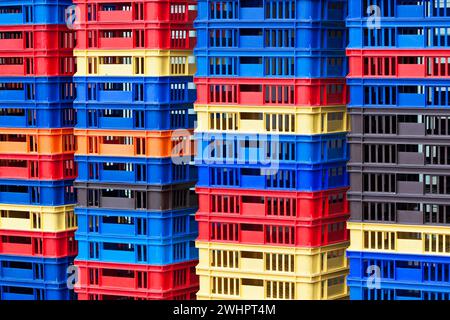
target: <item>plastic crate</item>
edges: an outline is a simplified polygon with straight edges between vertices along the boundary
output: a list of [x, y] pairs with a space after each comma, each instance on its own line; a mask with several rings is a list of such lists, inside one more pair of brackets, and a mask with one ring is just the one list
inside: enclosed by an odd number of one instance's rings
[[76, 155], [91, 155], [106, 156], [129, 157], [149, 157], [153, 158], [176, 157], [186, 157], [187, 161], [195, 152], [194, 147], [194, 143], [191, 139], [193, 133], [192, 130], [164, 131], [116, 130], [93, 130], [75, 129], [74, 132], [77, 143], [77, 150]]
[[76, 202], [76, 195], [73, 186], [73, 180], [44, 181], [36, 180], [0, 180], [0, 203], [5, 204], [41, 205], [48, 206], [57, 206], [61, 205], [72, 204]]
[[450, 77], [450, 54], [444, 50], [351, 50], [347, 50], [347, 55], [349, 58], [349, 72], [348, 77], [353, 78], [413, 78], [417, 79], [432, 78], [444, 79]]
[[268, 105], [276, 108], [279, 106], [318, 106], [341, 105], [347, 104], [347, 91], [345, 79], [279, 79], [261, 78], [257, 79], [251, 78], [194, 78], [197, 89], [197, 104], [208, 105], [241, 105], [263, 106]]
[[210, 0], [198, 0], [198, 20], [224, 20], [229, 23], [233, 24], [239, 21], [246, 22], [254, 22], [265, 23], [275, 20], [279, 20], [275, 22], [294, 21], [344, 21], [347, 13], [347, 1], [339, 0], [274, 0], [247, 1], [239, 0], [224, 1]]
[[197, 1], [191, 0], [126, 0], [122, 1], [100, 0], [73, 0], [80, 10], [80, 17], [79, 21], [84, 22], [88, 22], [93, 24], [102, 23], [116, 23], [127, 24], [142, 23], [143, 21], [162, 22], [192, 23], [197, 15]]
[[[196, 98], [196, 89], [193, 83], [193, 78], [188, 76], [163, 77], [83, 77], [75, 76], [73, 80], [77, 87], [77, 95], [75, 103], [75, 108], [79, 109], [79, 113], [83, 112], [85, 108], [109, 108], [126, 107], [135, 110], [141, 110], [148, 107], [157, 110], [163, 110], [174, 107], [178, 105], [192, 105]], [[80, 114], [80, 122], [85, 118]]]
[[101, 236], [90, 234], [86, 235], [77, 232], [76, 239], [78, 241], [79, 251], [77, 259], [81, 260], [130, 264], [163, 265], [179, 263], [198, 259], [198, 252], [195, 246], [196, 231], [189, 235], [161, 241], [160, 239], [140, 239], [135, 237], [113, 236]]
[[364, 281], [368, 282], [371, 277], [373, 277], [374, 268], [380, 268], [378, 272], [381, 288], [417, 291], [437, 290], [437, 291], [450, 294], [449, 275], [448, 271], [450, 265], [450, 261], [449, 257], [430, 256], [422, 255], [392, 254], [348, 251], [347, 255], [349, 259], [350, 269], [350, 273], [348, 277], [348, 284], [355, 285]]
[[397, 108], [348, 108], [352, 129], [348, 136], [353, 141], [358, 141], [354, 139], [379, 138], [384, 139], [388, 138], [393, 139], [401, 139], [407, 143], [414, 141], [419, 142], [423, 141], [442, 145], [447, 143], [450, 133], [447, 128], [448, 124], [448, 109], [444, 108]]
[[31, 75], [38, 76], [72, 76], [76, 70], [76, 61], [72, 53], [72, 49], [66, 50], [33, 50], [31, 53], [26, 50], [18, 51], [17, 53], [9, 52], [0, 52], [0, 77], [15, 76], [27, 76]]
[[198, 231], [197, 225], [194, 215], [197, 207], [183, 209], [166, 211], [145, 211], [131, 210], [84, 208], [77, 208], [76, 212], [78, 223], [78, 233], [85, 235], [114, 236], [133, 237], [140, 239], [152, 238], [153, 239], [168, 240], [179, 237], [188, 236]]
[[17, 25], [40, 24], [64, 24], [66, 19], [66, 8], [72, 4], [72, 0], [26, 0], [18, 2], [14, 0], [4, 0], [0, 5], [0, 25]]
[[339, 161], [348, 161], [348, 155], [346, 137], [346, 133], [307, 136], [285, 135], [241, 134], [215, 133], [202, 132], [194, 135], [197, 148], [196, 162], [208, 164], [227, 164], [238, 165], [242, 164], [265, 165], [270, 166], [276, 164], [315, 164]]
[[257, 274], [279, 275], [281, 276], [290, 275], [302, 280], [313, 279], [319, 276], [339, 271], [348, 270], [348, 263], [345, 255], [345, 251], [349, 244], [348, 242], [322, 247], [310, 248], [247, 245], [197, 241], [196, 245], [199, 250], [199, 263], [198, 268], [202, 270], [208, 269], [212, 270], [225, 271], [232, 269], [233, 271], [243, 273], [247, 272]]
[[69, 154], [45, 155], [12, 155], [2, 154], [0, 157], [0, 179], [7, 179], [44, 180], [69, 180], [77, 178], [77, 169], [75, 164], [73, 155]]
[[224, 27], [223, 22], [210, 21], [198, 21], [194, 24], [197, 34], [197, 44], [196, 49], [201, 50], [215, 50], [220, 48], [224, 52], [232, 52], [254, 50], [263, 50], [263, 55], [268, 56], [276, 52], [281, 53], [288, 53], [302, 51], [306, 48], [316, 50], [320, 49], [335, 50], [341, 50], [345, 48], [347, 44], [347, 34], [344, 21], [340, 23], [332, 24], [320, 21], [316, 22], [304, 23], [297, 21], [289, 23], [272, 20], [271, 23], [264, 22], [260, 25], [251, 25], [238, 23]]
[[73, 205], [61, 206], [57, 207], [53, 206], [33, 206], [11, 205], [1, 204], [0, 207], [1, 214], [0, 221], [0, 229], [5, 230], [39, 231], [48, 232], [56, 232], [76, 229], [77, 225]]
[[407, 108], [446, 108], [449, 106], [450, 94], [450, 80], [433, 80], [429, 79], [425, 80], [409, 79], [354, 79], [348, 78], [348, 85], [350, 96], [349, 108], [355, 107], [380, 108], [390, 108], [394, 107]]
[[348, 293], [346, 283], [346, 278], [347, 270], [340, 271], [321, 276], [315, 277], [309, 280], [298, 278], [294, 275], [272, 275], [268, 273], [238, 272], [231, 270], [212, 271], [209, 267], [205, 269], [197, 268], [197, 273], [200, 278], [200, 290], [197, 294], [198, 300], [309, 300], [333, 300], [342, 299], [348, 297]]
[[141, 49], [139, 50], [74, 50], [74, 55], [77, 60], [77, 69], [76, 76], [140, 76], [158, 77], [173, 76], [193, 76], [196, 70], [195, 60], [192, 51], [182, 50], [150, 50]]
[[153, 106], [149, 105], [143, 106], [136, 105], [127, 109], [125, 106], [93, 104], [89, 103], [83, 104], [75, 104], [77, 112], [77, 123], [76, 128], [84, 129], [85, 128], [95, 129], [144, 130], [172, 130], [190, 128], [194, 128], [195, 120], [195, 115], [192, 105], [175, 105], [163, 107]]
[[192, 208], [197, 206], [197, 198], [193, 189], [194, 184], [179, 184], [159, 186], [144, 186], [140, 185], [88, 183], [75, 182], [75, 186], [77, 191], [77, 198], [79, 207], [88, 208], [100, 208], [105, 209], [147, 211], [162, 211], [178, 209]]
[[349, 194], [349, 198], [351, 210], [351, 222], [378, 223], [392, 224], [393, 223], [413, 225], [433, 224], [442, 225], [447, 225], [448, 221], [445, 216], [445, 212], [450, 205], [450, 199], [443, 199], [439, 196], [433, 197], [424, 197], [416, 196], [415, 200], [404, 195], [386, 196], [372, 196], [364, 194], [364, 197], [357, 193], [355, 194]]
[[[94, 301], [103, 300], [168, 300], [196, 300], [196, 294], [198, 290], [198, 285], [197, 287], [170, 291], [166, 294], [160, 295], [150, 295], [138, 294], [140, 293], [134, 295], [130, 292], [121, 293], [116, 291], [113, 295], [110, 290], [88, 288], [90, 289], [81, 288], [76, 289], [77, 295], [78, 300], [96, 300]], [[137, 291], [133, 291], [134, 293]]]
[[169, 22], [153, 22], [147, 21], [136, 24], [103, 23], [89, 24], [91, 23], [77, 25], [78, 32], [77, 37], [77, 49], [83, 50], [87, 49], [116, 50], [120, 49], [133, 50], [145, 48], [150, 49], [181, 50], [192, 50], [196, 44], [195, 32], [193, 28], [192, 24]]
[[448, 227], [436, 225], [413, 225], [391, 224], [367, 223], [362, 223], [348, 222], [347, 227], [350, 231], [350, 236], [352, 240], [349, 249], [351, 251], [361, 251], [385, 253], [416, 254], [444, 256], [450, 256], [449, 246], [444, 245], [449, 241], [450, 231]]
[[207, 188], [197, 187], [196, 191], [199, 201], [198, 216], [234, 217], [252, 220], [253, 219], [264, 219], [268, 221], [280, 222], [285, 221], [301, 221], [305, 222], [310, 221], [345, 215], [349, 214], [349, 208], [346, 195], [348, 188], [333, 189], [317, 192], [291, 192], [242, 189]]
[[75, 160], [77, 161], [79, 175], [77, 181], [111, 183], [143, 184], [158, 185], [181, 183], [195, 182], [197, 178], [197, 171], [196, 167], [185, 162], [178, 162], [179, 159], [173, 158], [142, 158], [104, 157], [76, 156]]
[[0, 128], [0, 154], [22, 154], [29, 155], [34, 154], [47, 155], [64, 153], [65, 154], [73, 154], [75, 150], [75, 141], [72, 128], [54, 129], [4, 128]]
[[69, 30], [65, 25], [42, 24], [44, 25], [20, 25], [10, 26], [2, 25], [0, 21], [0, 52], [11, 52], [41, 50], [57, 50], [66, 51], [75, 47], [75, 34], [73, 30]]
[[[351, 157], [348, 169], [350, 171], [358, 172], [363, 169], [368, 171], [375, 170], [381, 167], [387, 169], [386, 172], [401, 168], [403, 172], [413, 169], [414, 174], [419, 167], [421, 173], [430, 173], [430, 169], [435, 172], [448, 170], [449, 165], [443, 156], [434, 156], [430, 154], [431, 150], [435, 149], [437, 154], [443, 154], [448, 145], [431, 145], [432, 141], [401, 141], [401, 143], [393, 144], [394, 140], [388, 137], [375, 139], [369, 138], [362, 140], [355, 135], [350, 137], [349, 142], [352, 157]], [[377, 151], [380, 158], [376, 158]]]
[[2, 102], [2, 108], [31, 108], [44, 109], [56, 105], [67, 105], [69, 108], [75, 97], [75, 88], [70, 77], [34, 77], [29, 76], [25, 77], [0, 77], [0, 98]]
[[4, 128], [11, 127], [16, 127], [25, 128], [29, 127], [46, 128], [52, 128], [73, 127], [75, 124], [75, 113], [72, 105], [75, 95], [75, 88], [71, 78], [67, 77], [1, 77], [0, 80], [0, 126]]
[[72, 291], [68, 289], [66, 284], [56, 285], [37, 284], [33, 283], [11, 282], [0, 281], [0, 300], [35, 300], [39, 301], [46, 300], [54, 300], [58, 301], [63, 300], [76, 300], [76, 299]]
[[[76, 120], [76, 115], [70, 103], [59, 104], [59, 102], [38, 108], [23, 108], [23, 105], [17, 108], [0, 108], [0, 126], [4, 128], [40, 128], [45, 129], [74, 127]], [[19, 101], [13, 104], [19, 105]]]
[[256, 245], [262, 245], [290, 247], [314, 247], [325, 246], [337, 243], [345, 242], [349, 240], [349, 232], [346, 230], [345, 223], [350, 215], [344, 214], [335, 217], [331, 217], [310, 221], [300, 221], [295, 219], [278, 221], [270, 220], [269, 221], [265, 218], [256, 218], [236, 217], [216, 215], [195, 215], [198, 222], [198, 240], [208, 242], [234, 243]]
[[74, 231], [52, 232], [20, 231], [4, 230], [0, 230], [0, 254], [5, 255], [32, 256], [38, 256], [48, 258], [62, 258], [70, 256], [75, 256], [77, 253], [77, 243], [74, 237]]
[[[398, 165], [384, 166], [363, 166], [351, 165], [347, 170], [349, 173], [352, 188], [348, 194], [352, 196], [352, 200], [361, 200], [363, 196], [366, 197], [371, 196], [371, 200], [379, 199], [384, 201], [388, 199], [408, 202], [404, 199], [412, 199], [416, 201], [419, 199], [428, 200], [444, 198], [448, 193], [445, 182], [450, 176], [448, 166], [443, 166], [437, 170], [433, 167], [417, 166], [410, 165], [405, 168]], [[411, 221], [417, 220], [418, 216]], [[414, 154], [412, 153], [412, 160]]]
[[423, 26], [423, 18], [418, 21], [409, 21], [402, 26], [399, 26], [399, 22], [396, 20], [391, 23], [382, 22], [380, 27], [368, 27], [366, 22], [360, 21], [347, 21], [347, 25], [349, 33], [349, 49], [375, 48], [394, 49], [437, 49], [442, 48], [447, 49], [450, 45], [450, 40], [446, 31], [442, 31], [448, 26], [448, 22], [442, 22], [440, 26], [427, 26]]
[[229, 77], [282, 78], [321, 78], [328, 77], [333, 78], [347, 76], [347, 61], [345, 57], [345, 50], [337, 50], [313, 49], [295, 50], [288, 52], [271, 51], [259, 49], [257, 53], [252, 49], [244, 50], [225, 51], [219, 48], [215, 50], [210, 49], [204, 50], [198, 49], [194, 50], [197, 66], [196, 77]]
[[[435, 22], [431, 19], [441, 18], [450, 18], [450, 7], [447, 2], [438, 0], [428, 0], [419, 2], [400, 0], [375, 0], [370, 3], [379, 7], [380, 20], [384, 21], [394, 21], [397, 23], [406, 23], [414, 20], [419, 21], [423, 24], [430, 22]], [[349, 0], [348, 2], [349, 14], [347, 19], [352, 20], [367, 19], [367, 9], [360, 0]]]
[[197, 125], [196, 132], [212, 132], [262, 134], [307, 135], [347, 132], [348, 128], [348, 119], [345, 106], [309, 107], [295, 106], [278, 107], [274, 108], [269, 106], [260, 107], [234, 106], [195, 105], [194, 109], [197, 113]]
[[175, 293], [189, 289], [198, 289], [198, 278], [196, 275], [195, 267], [198, 262], [197, 260], [181, 263], [162, 266], [151, 266], [128, 264], [107, 263], [84, 261], [77, 260], [75, 264], [78, 268], [79, 276], [79, 280], [75, 288], [76, 291], [85, 291], [97, 290], [109, 295], [124, 295], [132, 297], [148, 298], [153, 299], [163, 299], [171, 296]]
[[349, 181], [346, 166], [346, 161], [325, 164], [311, 165], [300, 165], [270, 164], [266, 167], [260, 166], [238, 165], [213, 165], [197, 164], [199, 177], [198, 186], [203, 187], [242, 188], [253, 189], [276, 190], [316, 191], [335, 188], [346, 187], [349, 185]]
[[430, 290], [420, 290], [414, 287], [390, 288], [392, 286], [388, 284], [386, 285], [382, 283], [380, 288], [367, 288], [367, 281], [348, 281], [350, 296], [350, 300], [387, 300], [392, 301], [405, 300], [409, 301], [420, 300], [433, 300], [446, 301], [450, 299], [450, 292], [444, 292], [440, 285], [439, 286], [431, 287]]
[[29, 282], [34, 284], [55, 285], [59, 285], [66, 284], [68, 273], [68, 267], [73, 265], [74, 257], [67, 257], [54, 259], [50, 258], [0, 255], [0, 281], [5, 282]]

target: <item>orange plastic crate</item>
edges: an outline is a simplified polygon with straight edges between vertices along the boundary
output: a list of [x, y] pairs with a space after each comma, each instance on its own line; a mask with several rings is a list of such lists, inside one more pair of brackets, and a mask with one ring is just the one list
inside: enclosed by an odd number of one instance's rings
[[41, 129], [9, 128], [0, 128], [0, 154], [42, 154], [42, 155], [74, 153], [75, 149], [75, 141], [72, 128], [54, 129]]
[[194, 141], [192, 138], [193, 130], [165, 131], [143, 131], [121, 130], [97, 130], [75, 129], [75, 134], [78, 148], [76, 152], [77, 155], [90, 155], [113, 156], [132, 157], [136, 156], [143, 157], [171, 157], [173, 156], [182, 157], [194, 155]]

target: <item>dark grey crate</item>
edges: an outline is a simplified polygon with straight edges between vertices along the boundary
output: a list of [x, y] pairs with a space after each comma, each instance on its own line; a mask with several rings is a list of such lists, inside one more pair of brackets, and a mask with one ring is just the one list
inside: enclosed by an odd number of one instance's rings
[[76, 182], [75, 186], [77, 189], [78, 205], [82, 207], [91, 208], [126, 209], [127, 210], [168, 210], [197, 207], [197, 197], [195, 194], [194, 183], [165, 185], [160, 186], [138, 185], [92, 183]]
[[370, 137], [374, 143], [384, 141], [387, 139], [406, 139], [406, 141], [413, 139], [416, 141], [423, 141], [420, 139], [432, 140], [437, 143], [448, 143], [450, 136], [450, 110], [445, 109], [417, 108], [382, 109], [368, 108], [349, 108], [348, 110], [351, 120], [351, 131], [348, 136], [351, 142], [362, 141]]
[[378, 196], [376, 197], [364, 196], [360, 200], [353, 194], [350, 201], [351, 216], [350, 221], [359, 222], [382, 223], [417, 224], [442, 225], [450, 225], [450, 199], [413, 198], [408, 199], [396, 197], [386, 197]]
[[432, 141], [418, 141], [411, 139], [408, 141], [396, 141], [396, 139], [384, 139], [383, 141], [373, 142], [371, 138], [368, 138], [363, 141], [357, 141], [349, 140], [350, 157], [349, 164], [350, 168], [364, 165], [367, 167], [385, 167], [394, 166], [397, 168], [417, 168], [425, 170], [428, 168], [433, 169], [450, 169], [450, 138], [445, 144]]

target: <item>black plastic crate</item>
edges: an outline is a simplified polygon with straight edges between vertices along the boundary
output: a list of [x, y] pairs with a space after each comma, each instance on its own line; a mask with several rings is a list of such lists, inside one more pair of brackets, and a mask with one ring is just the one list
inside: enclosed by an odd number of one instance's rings
[[75, 182], [78, 197], [78, 203], [79, 207], [92, 208], [123, 209], [132, 210], [143, 210], [147, 211], [156, 210], [168, 210], [197, 207], [197, 199], [194, 189], [194, 183], [175, 184], [158, 186], [123, 184], [111, 184], [95, 183]]

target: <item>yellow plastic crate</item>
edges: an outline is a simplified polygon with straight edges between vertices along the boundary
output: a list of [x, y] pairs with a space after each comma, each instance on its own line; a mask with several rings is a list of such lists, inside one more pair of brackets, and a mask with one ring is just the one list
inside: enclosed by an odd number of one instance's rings
[[349, 242], [322, 247], [314, 248], [304, 248], [250, 245], [201, 242], [197, 241], [196, 246], [199, 250], [199, 261], [198, 268], [201, 270], [211, 270], [224, 271], [270, 275], [280, 275], [288, 277], [294, 277], [298, 280], [305, 281], [314, 281], [318, 276], [333, 272], [348, 270], [348, 263], [345, 254], [345, 250], [349, 246]]
[[39, 231], [48, 232], [57, 232], [61, 231], [74, 230], [77, 228], [76, 217], [74, 213], [74, 205], [60, 206], [53, 207], [51, 206], [38, 206], [12, 205], [0, 204], [0, 229], [3, 230]]
[[233, 272], [210, 270], [203, 270], [197, 266], [197, 271], [200, 281], [200, 289], [196, 296], [200, 300], [218, 299], [223, 300], [327, 300], [331, 300], [342, 299], [348, 297], [348, 289], [346, 285], [347, 270], [320, 276], [313, 282], [305, 282], [294, 276], [277, 276], [265, 273], [257, 274], [249, 272]]
[[421, 254], [450, 256], [450, 228], [441, 226], [421, 225], [379, 224], [348, 222], [347, 225], [350, 232], [351, 243], [348, 249], [354, 251], [370, 251], [385, 252], [407, 254]]
[[158, 77], [163, 76], [193, 76], [196, 71], [195, 59], [193, 55], [192, 51], [180, 50], [75, 50], [74, 54], [77, 58], [77, 71], [76, 76], [152, 76]]
[[197, 132], [235, 132], [248, 133], [297, 135], [302, 134], [306, 135], [345, 132], [349, 130], [349, 122], [346, 106], [307, 107], [303, 106], [282, 107], [264, 106], [259, 107], [245, 106], [222, 106], [200, 105], [196, 104], [193, 109], [197, 112]]

